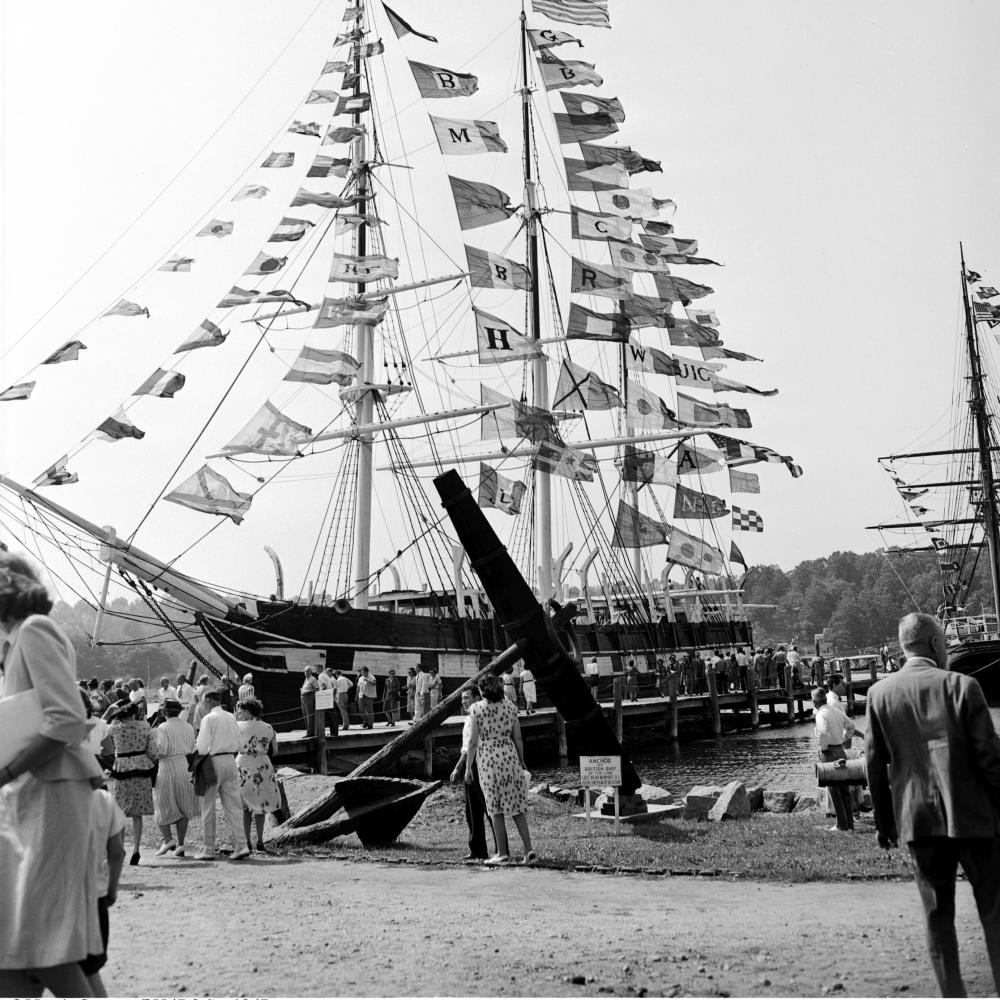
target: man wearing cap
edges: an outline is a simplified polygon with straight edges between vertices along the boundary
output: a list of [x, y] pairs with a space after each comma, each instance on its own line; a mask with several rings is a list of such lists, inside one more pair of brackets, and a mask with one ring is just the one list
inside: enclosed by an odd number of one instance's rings
[[217, 781], [207, 787], [203, 797], [202, 814], [204, 833], [204, 846], [202, 851], [193, 857], [197, 860], [214, 860], [216, 856], [216, 799], [220, 800], [226, 815], [233, 841], [232, 860], [240, 860], [250, 855], [243, 823], [243, 810], [238, 772], [236, 766], [236, 756], [242, 744], [241, 732], [233, 715], [222, 708], [220, 691], [209, 687], [201, 698], [207, 711], [201, 722], [195, 747], [200, 755], [211, 757]]
[[907, 660], [900, 671], [876, 682], [868, 692], [866, 743], [867, 771], [880, 848], [890, 848], [902, 841], [908, 845], [925, 914], [927, 941], [933, 968], [942, 996], [965, 996], [955, 924], [956, 869], [960, 863], [972, 888], [983, 928], [995, 985], [1000, 991], [1000, 743], [982, 689], [974, 678], [949, 671], [946, 637], [940, 623], [931, 615], [913, 612], [899, 622], [899, 641]]

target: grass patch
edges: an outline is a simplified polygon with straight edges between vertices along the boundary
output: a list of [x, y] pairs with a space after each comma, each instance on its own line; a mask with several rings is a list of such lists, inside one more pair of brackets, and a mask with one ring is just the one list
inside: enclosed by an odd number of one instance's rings
[[[594, 822], [592, 836], [587, 838], [585, 820], [572, 817], [579, 807], [554, 801], [546, 796], [530, 796], [528, 818], [533, 845], [544, 865], [572, 870], [575, 866], [709, 872], [756, 880], [789, 882], [844, 881], [855, 879], [911, 879], [906, 851], [887, 852], [878, 848], [873, 821], [863, 817], [853, 836], [828, 832], [833, 822], [818, 812], [789, 815], [758, 813], [745, 820], [719, 823], [678, 820], [632, 825], [623, 823], [619, 837], [614, 836], [613, 823]], [[402, 857], [413, 863], [453, 862], [468, 851], [462, 787], [447, 785], [429, 799], [395, 844], [388, 848], [369, 851], [353, 835], [316, 848], [304, 848], [293, 852], [305, 856], [335, 854], [393, 861]], [[508, 822], [508, 833], [514, 857], [520, 857], [521, 844], [512, 823]], [[287, 784], [290, 800], [297, 781]]]

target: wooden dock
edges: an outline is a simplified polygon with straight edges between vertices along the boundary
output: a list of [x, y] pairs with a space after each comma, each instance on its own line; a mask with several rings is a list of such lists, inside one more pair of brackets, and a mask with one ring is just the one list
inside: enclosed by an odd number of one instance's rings
[[[766, 688], [720, 694], [715, 691], [714, 677], [708, 676], [708, 693], [662, 695], [655, 688], [655, 679], [646, 675], [640, 688], [641, 695], [635, 702], [624, 699], [624, 675], [602, 676], [597, 698], [614, 726], [621, 742], [627, 745], [627, 733], [639, 729], [661, 733], [666, 740], [677, 740], [681, 725], [695, 725], [719, 735], [732, 731], [757, 729], [761, 724], [783, 727], [811, 716], [810, 688]], [[316, 738], [301, 729], [278, 733], [277, 766], [306, 767], [320, 773], [345, 774], [407, 729], [411, 722], [404, 720], [391, 727], [377, 721], [371, 730], [353, 724], [335, 737]], [[526, 739], [550, 739], [558, 749], [558, 756], [564, 764], [568, 756], [566, 725], [553, 707], [542, 705], [531, 715], [520, 709], [519, 724]], [[460, 751], [464, 716], [458, 715], [446, 718], [416, 752], [422, 759], [423, 776], [431, 778], [436, 750]], [[848, 708], [852, 715], [863, 709], [864, 693], [883, 674], [853, 678], [848, 691]], [[410, 753], [411, 766], [419, 766]]]

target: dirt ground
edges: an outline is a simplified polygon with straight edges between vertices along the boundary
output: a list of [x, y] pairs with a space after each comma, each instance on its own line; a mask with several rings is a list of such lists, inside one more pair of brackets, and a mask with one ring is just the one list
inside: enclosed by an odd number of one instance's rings
[[[105, 981], [112, 996], [589, 996], [601, 994], [636, 996], [932, 996], [935, 990], [926, 954], [915, 886], [892, 882], [785, 885], [690, 878], [587, 874], [523, 868], [494, 870], [456, 865], [388, 864], [330, 858], [293, 859], [257, 855], [243, 862], [146, 859], [124, 872], [119, 900], [111, 912], [111, 943]], [[969, 996], [995, 996], [971, 892], [965, 883], [959, 885], [959, 935]]]

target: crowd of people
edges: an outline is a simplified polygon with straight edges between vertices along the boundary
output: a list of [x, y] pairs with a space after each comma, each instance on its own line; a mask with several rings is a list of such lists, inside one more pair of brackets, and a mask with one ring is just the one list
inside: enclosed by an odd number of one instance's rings
[[[186, 677], [161, 678], [152, 715], [142, 680], [77, 681], [73, 645], [49, 615], [53, 603], [32, 564], [0, 548], [0, 625], [5, 636], [0, 653], [0, 705], [14, 706], [33, 722], [34, 733], [16, 743], [0, 740], [0, 982], [0, 995], [39, 995], [43, 988], [58, 996], [105, 996], [100, 971], [105, 964], [110, 928], [109, 916], [123, 866], [140, 862], [144, 820], [152, 816], [162, 839], [156, 855], [209, 860], [216, 857], [216, 800], [222, 804], [232, 835], [232, 860], [240, 860], [263, 848], [264, 816], [281, 808], [281, 795], [271, 760], [276, 748], [274, 729], [261, 719], [262, 705], [244, 683], [234, 714], [225, 708], [231, 693], [213, 685], [207, 675], [192, 686]], [[200, 811], [204, 835], [201, 850], [187, 856], [188, 824]], [[124, 846], [130, 820], [131, 852]], [[256, 825], [256, 846], [250, 842]]]

